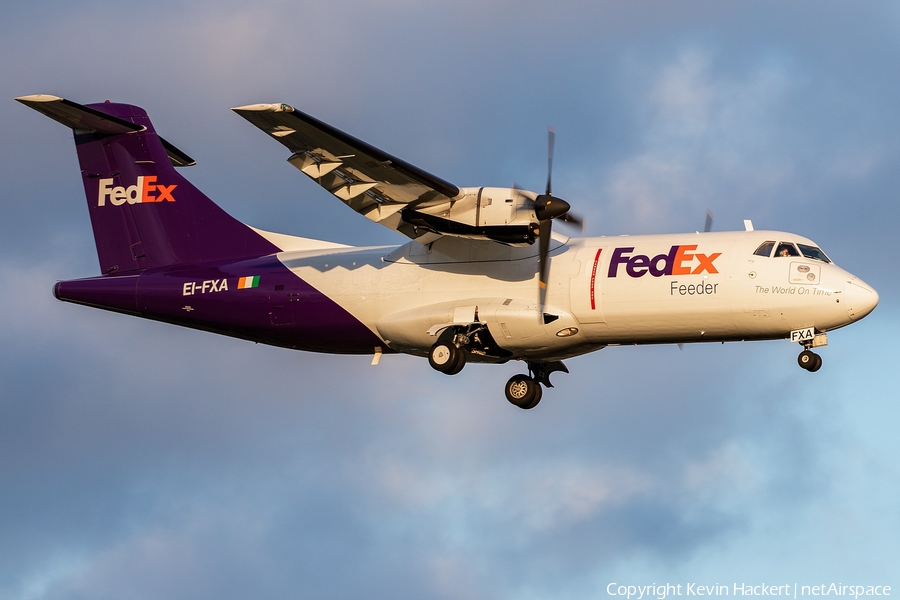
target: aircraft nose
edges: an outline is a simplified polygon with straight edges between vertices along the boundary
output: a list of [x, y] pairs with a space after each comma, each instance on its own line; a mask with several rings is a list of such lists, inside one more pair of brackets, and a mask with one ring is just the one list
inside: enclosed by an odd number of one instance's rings
[[866, 316], [875, 308], [878, 303], [879, 297], [877, 292], [870, 286], [861, 280], [854, 277], [847, 282], [844, 291], [844, 300], [847, 304], [847, 309], [849, 317], [853, 320], [858, 320]]

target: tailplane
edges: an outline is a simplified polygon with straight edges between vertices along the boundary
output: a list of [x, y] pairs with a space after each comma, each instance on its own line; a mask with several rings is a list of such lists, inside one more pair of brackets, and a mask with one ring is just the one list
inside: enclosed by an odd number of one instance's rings
[[191, 158], [157, 135], [145, 111], [135, 106], [108, 102], [83, 106], [56, 96], [36, 95], [16, 98], [22, 103], [73, 129], [74, 135], [101, 271], [104, 276], [164, 266], [261, 256], [278, 252], [278, 248], [251, 228], [230, 216], [174, 169], [195, 164]]

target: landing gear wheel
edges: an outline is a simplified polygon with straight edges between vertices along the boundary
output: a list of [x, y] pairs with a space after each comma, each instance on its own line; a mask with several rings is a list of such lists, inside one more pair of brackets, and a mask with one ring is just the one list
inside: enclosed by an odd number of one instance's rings
[[822, 367], [822, 360], [819, 355], [809, 350], [802, 351], [798, 357], [798, 363], [801, 367], [810, 372], [816, 372]]
[[542, 387], [539, 383], [535, 382], [535, 393], [531, 403], [526, 406], [520, 407], [527, 410], [533, 408], [537, 406], [541, 400], [542, 396]]
[[432, 346], [429, 353], [429, 363], [431, 367], [438, 371], [445, 373], [449, 373], [456, 367], [460, 359], [461, 352], [453, 343], [439, 341]]
[[456, 375], [462, 370], [466, 363], [466, 355], [464, 350], [458, 347], [457, 352], [457, 357], [453, 365], [453, 367], [444, 372], [448, 375]]
[[542, 395], [542, 391], [539, 384], [530, 377], [523, 374], [512, 376], [505, 385], [505, 393], [509, 402], [518, 407], [524, 409], [530, 409], [537, 405], [540, 400]]
[[821, 368], [823, 361], [820, 355], [816, 354], [815, 355], [815, 362], [813, 366], [809, 368], [810, 373], [811, 372], [815, 372], [819, 370]]
[[808, 371], [810, 367], [815, 364], [815, 354], [808, 350], [803, 350], [799, 355], [797, 360], [800, 367]]

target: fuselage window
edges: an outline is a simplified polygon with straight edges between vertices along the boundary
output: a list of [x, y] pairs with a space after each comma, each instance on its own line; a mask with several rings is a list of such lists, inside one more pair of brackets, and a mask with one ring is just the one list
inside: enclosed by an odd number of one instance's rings
[[766, 257], [770, 257], [775, 243], [774, 241], [766, 241], [758, 247], [754, 253], [754, 255]]
[[818, 247], [801, 244], [797, 244], [804, 257], [811, 259], [818, 260], [828, 263], [830, 263], [830, 260]]
[[786, 242], [781, 242], [778, 246], [775, 255], [777, 257], [799, 257], [800, 254], [794, 244]]

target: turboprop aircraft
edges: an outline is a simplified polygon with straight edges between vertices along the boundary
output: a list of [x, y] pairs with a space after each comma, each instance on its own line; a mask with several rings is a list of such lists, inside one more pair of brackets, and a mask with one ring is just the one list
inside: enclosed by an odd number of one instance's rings
[[525, 410], [538, 404], [553, 372], [568, 372], [562, 360], [614, 345], [787, 339], [800, 344], [799, 365], [814, 373], [823, 362], [813, 349], [827, 344], [827, 333], [865, 317], [878, 303], [877, 291], [833, 263], [812, 240], [786, 231], [755, 231], [748, 220], [743, 231], [609, 237], [567, 238], [551, 232], [554, 219], [580, 225], [567, 203], [551, 194], [553, 135], [549, 137], [548, 178], [544, 193], [501, 187], [459, 187], [338, 130], [286, 104], [256, 104], [232, 109], [289, 150], [287, 161], [356, 212], [409, 238], [403, 246], [358, 247], [259, 230], [232, 218], [175, 170], [195, 161], [157, 134], [145, 111], [137, 106], [107, 102], [83, 106], [56, 96], [34, 94], [16, 100], [72, 128], [102, 275], [55, 283], [54, 295], [62, 300], [286, 348], [341, 354], [371, 354], [376, 365], [384, 353], [405, 353], [428, 358], [431, 368], [453, 376], [467, 364], [523, 361], [529, 372], [513, 376], [504, 387], [508, 401]]

